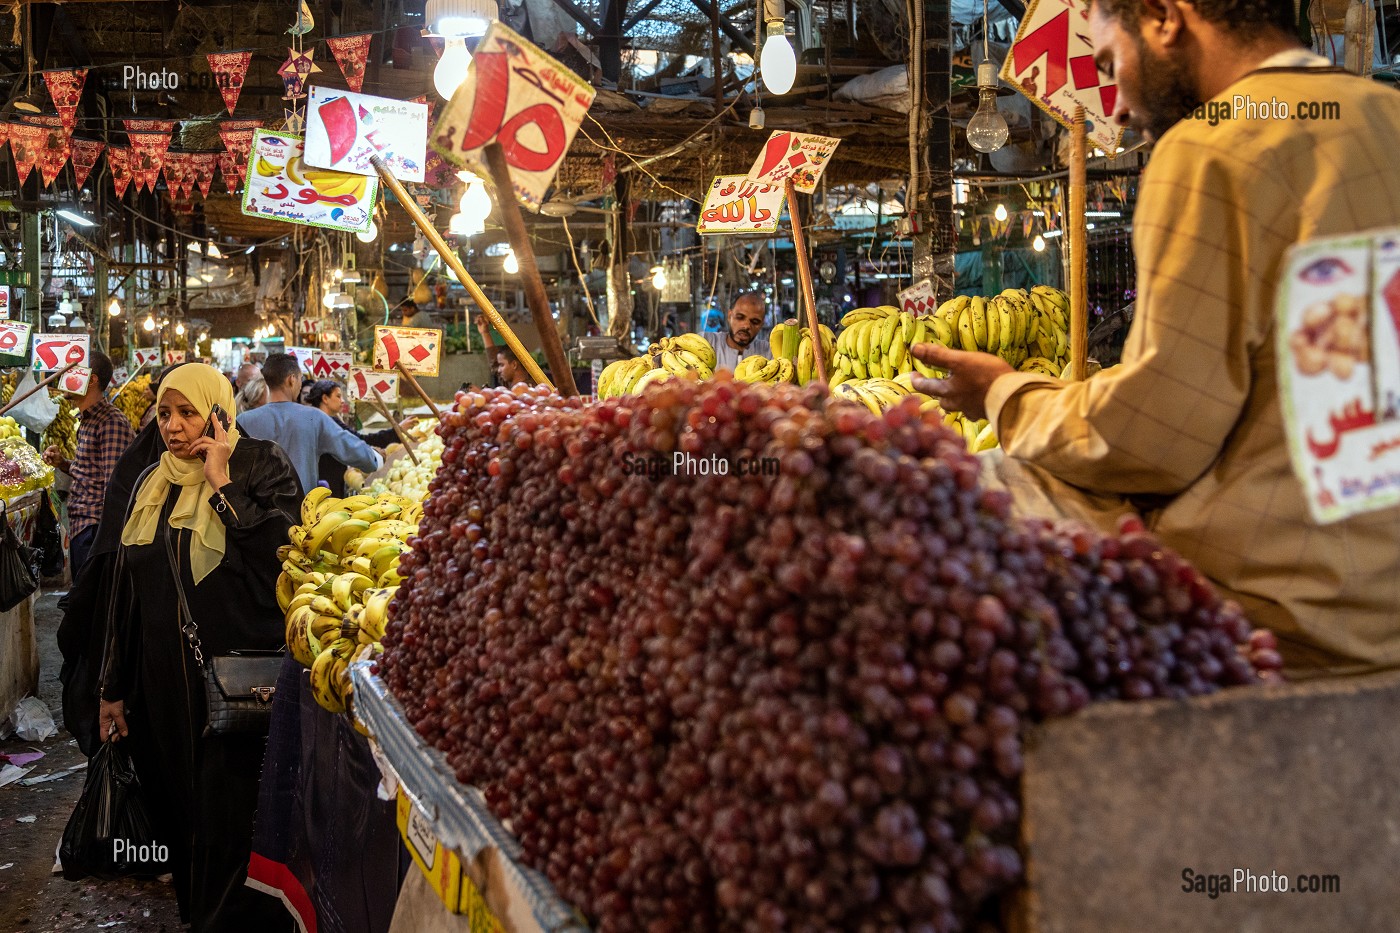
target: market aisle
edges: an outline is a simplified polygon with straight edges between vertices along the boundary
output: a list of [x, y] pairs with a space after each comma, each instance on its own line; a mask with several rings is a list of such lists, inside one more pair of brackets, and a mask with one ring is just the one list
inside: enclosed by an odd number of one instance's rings
[[[0, 788], [0, 933], [50, 933], [105, 930], [156, 933], [181, 930], [173, 889], [167, 884], [127, 882], [69, 882], [52, 873], [54, 853], [67, 820], [82, 789], [85, 771], [80, 770], [53, 781], [25, 786], [16, 782]], [[86, 762], [61, 723], [59, 673], [61, 662], [55, 639], [60, 616], [56, 606], [57, 594], [41, 596], [36, 608], [36, 625], [41, 665], [39, 695], [59, 722], [59, 735], [39, 744], [12, 739], [0, 743], [0, 752], [16, 753], [35, 750], [45, 753], [24, 779], [62, 772]]]

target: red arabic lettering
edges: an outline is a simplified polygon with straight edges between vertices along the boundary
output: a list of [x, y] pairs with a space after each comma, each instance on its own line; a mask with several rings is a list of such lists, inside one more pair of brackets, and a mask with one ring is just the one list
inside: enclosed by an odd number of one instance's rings
[[756, 223], [762, 223], [768, 221], [772, 216], [772, 212], [768, 209], [759, 207], [757, 196], [748, 198], [750, 218]]
[[533, 69], [526, 67], [518, 67], [511, 69], [515, 74], [519, 75], [522, 79], [531, 84], [551, 99], [562, 105], [565, 102], [563, 98], [551, 92], [545, 85], [538, 74]]
[[737, 185], [733, 180], [725, 183], [718, 192], [721, 197], [726, 198], [730, 197], [737, 189]]
[[1332, 439], [1324, 444], [1314, 439], [1311, 427], [1308, 431], [1306, 438], [1310, 450], [1315, 458], [1320, 460], [1327, 459], [1335, 455], [1339, 449], [1341, 438], [1345, 433], [1374, 425], [1376, 421], [1374, 410], [1362, 409], [1361, 401], [1357, 399], [1345, 406], [1340, 413], [1335, 413], [1329, 416], [1329, 423], [1333, 433]]
[[1374, 460], [1378, 459], [1385, 454], [1395, 450], [1400, 450], [1400, 435], [1388, 440], [1382, 441], [1374, 445], [1371, 452], [1370, 459]]

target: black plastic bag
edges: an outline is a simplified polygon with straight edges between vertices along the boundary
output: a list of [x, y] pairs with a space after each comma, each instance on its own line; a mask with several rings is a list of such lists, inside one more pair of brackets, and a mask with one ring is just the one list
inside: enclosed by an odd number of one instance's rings
[[64, 878], [76, 881], [89, 876], [108, 878], [121, 876], [154, 877], [166, 872], [169, 853], [167, 844], [156, 838], [130, 756], [121, 742], [106, 742], [91, 759], [83, 792], [65, 829], [59, 849]]
[[8, 612], [17, 606], [34, 592], [38, 585], [37, 568], [37, 556], [33, 550], [21, 544], [10, 525], [4, 509], [0, 507], [0, 522], [4, 527], [0, 534], [0, 611]]

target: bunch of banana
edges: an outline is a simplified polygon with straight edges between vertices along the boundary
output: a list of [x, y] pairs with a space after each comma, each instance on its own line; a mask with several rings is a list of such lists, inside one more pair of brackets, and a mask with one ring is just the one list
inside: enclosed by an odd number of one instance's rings
[[112, 403], [127, 416], [134, 430], [139, 427], [141, 418], [151, 403], [144, 393], [150, 385], [151, 375], [144, 373], [127, 382], [112, 399]]
[[357, 200], [363, 196], [367, 185], [367, 176], [358, 175], [339, 171], [312, 168], [304, 164], [298, 155], [289, 160], [285, 167], [287, 177], [294, 184], [300, 187], [310, 186], [323, 196], [329, 198], [351, 195]]
[[962, 436], [970, 452], [977, 453], [992, 449], [998, 446], [998, 440], [988, 420], [984, 419], [974, 421], [958, 411], [943, 414], [943, 423]]
[[736, 380], [751, 383], [775, 383], [796, 381], [797, 371], [795, 364], [790, 359], [780, 358], [770, 360], [761, 356], [749, 356], [741, 360], [734, 371]]
[[[810, 327], [802, 327], [797, 319], [790, 319], [775, 326], [769, 334], [770, 351], [773, 361], [786, 360], [793, 364], [796, 384], [805, 385], [815, 377], [815, 347]], [[823, 358], [827, 361], [828, 371], [834, 374], [834, 366], [836, 338], [830, 328], [823, 324], [818, 325]], [[787, 381], [762, 379], [749, 381]]]
[[1052, 375], [1059, 375], [1068, 353], [1068, 300], [1061, 291], [1050, 287], [1037, 285], [1030, 290], [1008, 288], [995, 297], [958, 296], [943, 303], [934, 313], [930, 324], [934, 339], [954, 349], [995, 354], [1023, 371], [1045, 372], [1047, 361]]
[[602, 399], [627, 394], [631, 391], [633, 385], [644, 375], [652, 370], [652, 361], [649, 356], [614, 361], [603, 368], [597, 383], [595, 394], [597, 398]]
[[0, 375], [0, 405], [7, 404], [11, 399], [21, 377], [21, 370], [17, 368], [6, 371]]
[[931, 321], [890, 306], [862, 308], [847, 313], [842, 319], [843, 331], [834, 344], [836, 352], [831, 381], [833, 387], [852, 380], [877, 379], [892, 379], [899, 374], [915, 372], [931, 376], [936, 372], [913, 357], [908, 349], [915, 344], [937, 339], [930, 330]]
[[876, 378], [847, 380], [832, 387], [832, 397], [847, 399], [863, 404], [873, 413], [878, 415], [902, 402], [904, 398], [912, 396], [921, 400], [925, 405], [936, 404], [935, 400], [914, 390], [912, 382], [913, 374], [904, 373], [892, 379]]
[[51, 446], [57, 447], [60, 455], [64, 458], [70, 460], [76, 456], [77, 427], [76, 408], [66, 395], [51, 390], [51, 394], [59, 403], [59, 413], [42, 434], [40, 448], [41, 452]]
[[358, 640], [359, 625], [347, 619], [338, 628], [337, 635], [319, 654], [311, 667], [310, 680], [313, 696], [317, 703], [334, 714], [346, 712], [350, 688], [348, 668], [360, 646]]
[[688, 333], [674, 337], [662, 338], [649, 347], [646, 356], [612, 362], [601, 371], [594, 395], [600, 399], [627, 394], [638, 394], [647, 385], [669, 375], [686, 375], [693, 372], [698, 378], [707, 379], [713, 375], [716, 357], [713, 347], [700, 334]]

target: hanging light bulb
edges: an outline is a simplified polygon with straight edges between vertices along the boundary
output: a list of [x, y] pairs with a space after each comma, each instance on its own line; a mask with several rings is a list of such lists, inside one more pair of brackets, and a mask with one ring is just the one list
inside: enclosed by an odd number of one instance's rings
[[433, 76], [434, 86], [438, 94], [445, 100], [450, 100], [467, 76], [472, 57], [467, 49], [464, 38], [445, 38], [443, 52], [434, 70]]
[[1034, 238], [1032, 245], [1033, 250], [1037, 252], [1043, 252], [1046, 248], [1046, 243], [1044, 237], [1038, 234]]
[[365, 243], [371, 243], [375, 241], [378, 235], [379, 231], [377, 226], [372, 219], [367, 228], [363, 231], [357, 232], [356, 236], [359, 241]]
[[175, 334], [178, 336], [183, 336], [186, 331], [185, 326], [182, 322], [178, 322], [175, 328]]
[[448, 231], [450, 235], [463, 237], [475, 235], [484, 232], [484, 226], [479, 220], [475, 220], [463, 212], [455, 213], [450, 219]]
[[478, 176], [468, 174], [467, 185], [460, 200], [459, 210], [470, 219], [482, 222], [489, 216], [493, 205], [484, 183]]
[[664, 289], [667, 285], [668, 281], [665, 269], [662, 265], [652, 267], [653, 276], [651, 281], [654, 288], [659, 291]]
[[782, 19], [768, 21], [765, 30], [766, 34], [760, 53], [759, 68], [764, 87], [775, 95], [786, 94], [791, 90], [795, 81], [797, 64], [795, 52], [785, 34], [784, 23]]
[[1009, 135], [1009, 127], [996, 105], [998, 81], [995, 63], [983, 62], [978, 68], [978, 82], [980, 101], [977, 111], [969, 121], [966, 132], [969, 144], [979, 152], [993, 152], [1003, 147]]
[[211, 241], [206, 252], [206, 258], [213, 259], [222, 259], [223, 256], [217, 244]]
[[998, 204], [994, 212], [995, 219], [999, 222], [1005, 222], [1009, 216], [1008, 211], [1004, 204]]
[[148, 313], [148, 315], [142, 325], [144, 330], [149, 333], [154, 331], [156, 327], [155, 321], [152, 315]]
[[122, 315], [122, 309], [119, 300], [115, 297], [113, 297], [108, 307], [108, 312], [110, 316], [115, 317]]
[[323, 304], [326, 308], [330, 308], [334, 306], [336, 292], [327, 289], [323, 296]]
[[519, 272], [519, 264], [515, 253], [512, 247], [508, 252], [503, 261], [503, 270], [508, 274], [513, 275]]

